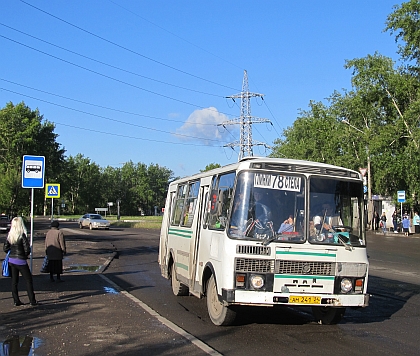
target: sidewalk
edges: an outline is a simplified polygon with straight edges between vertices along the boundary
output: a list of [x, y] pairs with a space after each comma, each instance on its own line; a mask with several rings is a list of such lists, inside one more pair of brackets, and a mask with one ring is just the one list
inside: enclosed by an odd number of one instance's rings
[[[377, 229], [379, 230], [367, 230], [366, 232], [368, 237], [371, 233], [371, 235], [382, 235], [390, 237], [399, 237], [406, 238], [408, 237], [404, 235], [404, 232], [398, 232], [390, 231], [388, 228], [385, 234], [383, 233], [382, 229]], [[408, 238], [420, 238], [420, 234], [417, 234], [413, 232], [410, 232]], [[412, 231], [415, 229], [411, 229]]]
[[[20, 277], [19, 294], [25, 305], [20, 307], [13, 307], [10, 278], [0, 277], [0, 355], [168, 355], [205, 355], [212, 352], [205, 352], [190, 341], [161, 322], [158, 315], [154, 316], [141, 307], [141, 302], [136, 301], [134, 297], [127, 298], [128, 292], [121, 291], [106, 278], [101, 273], [112, 260], [116, 251], [113, 245], [107, 242], [92, 242], [67, 239], [67, 254], [63, 262], [64, 268], [63, 283], [53, 283], [49, 281], [49, 274], [39, 273], [43, 261], [45, 229], [34, 232], [34, 247], [33, 270], [35, 292], [39, 305], [34, 307], [29, 305], [24, 279]], [[0, 243], [2, 248], [6, 235], [1, 234]], [[0, 250], [0, 261], [4, 259], [4, 252]]]

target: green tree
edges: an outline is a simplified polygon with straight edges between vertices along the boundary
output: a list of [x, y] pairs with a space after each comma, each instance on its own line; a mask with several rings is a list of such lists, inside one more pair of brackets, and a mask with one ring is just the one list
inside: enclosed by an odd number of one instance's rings
[[283, 132], [283, 138], [280, 138], [275, 141], [273, 150], [270, 156], [288, 158], [307, 160], [332, 164], [337, 164], [341, 154], [340, 144], [341, 128], [335, 117], [331, 115], [330, 108], [319, 102], [310, 101], [309, 110], [301, 111], [299, 116], [291, 127], [286, 128]]
[[63, 185], [62, 189], [64, 197], [70, 206], [69, 209], [72, 214], [80, 214], [90, 212], [94, 212], [94, 208], [99, 207], [105, 207], [106, 202], [105, 202], [101, 192], [102, 187], [101, 180], [101, 174], [100, 167], [95, 163], [81, 154], [76, 154], [78, 155], [68, 157], [65, 170], [62, 176]]
[[216, 163], [211, 163], [207, 165], [204, 169], [205, 170], [200, 170], [200, 172], [205, 172], [216, 168], [220, 168], [221, 166], [220, 164]]
[[[410, 1], [394, 6], [394, 12], [387, 17], [386, 26], [385, 30], [390, 32], [392, 36], [395, 35], [395, 40], [398, 45], [398, 52], [404, 61], [408, 62], [409, 67], [418, 71], [420, 63], [420, 4], [419, 0], [410, 0]], [[414, 67], [410, 62], [414, 61]]]
[[[162, 167], [156, 164], [150, 164], [147, 171], [149, 190], [149, 209], [154, 212], [154, 207], [156, 206], [159, 208], [164, 207], [169, 182], [173, 179], [173, 172], [165, 167]], [[161, 211], [159, 209], [158, 213]]]
[[[23, 155], [36, 155], [45, 157], [45, 180], [51, 179], [57, 176], [61, 169], [64, 161], [64, 150], [56, 140], [58, 135], [53, 132], [55, 128], [54, 124], [44, 119], [38, 110], [32, 110], [22, 102], [16, 105], [10, 102], [0, 111], [0, 145], [0, 209], [5, 212], [16, 214], [21, 213], [27, 214], [30, 209], [30, 189], [23, 189], [21, 186], [21, 176]], [[34, 213], [42, 213], [44, 205], [44, 191], [41, 189], [35, 189], [34, 194]]]

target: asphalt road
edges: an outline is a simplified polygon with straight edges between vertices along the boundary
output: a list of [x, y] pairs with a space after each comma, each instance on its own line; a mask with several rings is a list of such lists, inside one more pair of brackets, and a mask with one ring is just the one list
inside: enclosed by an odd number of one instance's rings
[[[159, 231], [130, 229], [112, 229], [108, 231], [90, 231], [86, 238], [111, 240], [118, 251], [118, 258], [114, 259], [104, 274], [115, 283], [171, 321], [224, 355], [284, 354], [293, 355], [359, 355], [365, 352], [371, 355], [417, 355], [420, 351], [418, 339], [420, 304], [420, 239], [393, 235], [370, 235], [368, 241], [368, 251], [371, 267], [370, 277], [368, 290], [371, 294], [370, 306], [364, 309], [353, 310], [348, 309], [344, 318], [340, 324], [331, 326], [315, 324], [309, 308], [290, 308], [286, 307], [270, 308], [243, 308], [235, 325], [227, 327], [218, 327], [212, 324], [208, 316], [204, 299], [200, 300], [195, 297], [175, 297], [172, 293], [169, 281], [161, 277], [157, 261], [158, 255]], [[68, 223], [67, 227], [77, 229], [76, 225]]]
[[159, 231], [147, 230], [122, 229], [103, 232], [93, 232], [94, 238], [111, 239], [119, 252], [119, 258], [114, 260], [104, 273], [114, 282], [167, 318], [224, 355], [282, 354], [297, 355], [303, 354], [320, 355], [330, 354], [341, 355], [354, 355], [367, 352], [371, 355], [413, 355], [418, 354], [420, 343], [418, 338], [420, 305], [420, 239], [397, 236], [369, 235], [368, 245], [371, 267], [369, 291], [372, 295], [369, 308], [356, 310], [348, 309], [344, 320], [338, 325], [328, 326], [315, 323], [309, 308], [243, 308], [235, 325], [227, 327], [218, 327], [213, 325], [208, 317], [205, 302], [194, 297], [175, 297], [172, 293], [169, 281], [161, 277], [157, 261], [159, 238]]

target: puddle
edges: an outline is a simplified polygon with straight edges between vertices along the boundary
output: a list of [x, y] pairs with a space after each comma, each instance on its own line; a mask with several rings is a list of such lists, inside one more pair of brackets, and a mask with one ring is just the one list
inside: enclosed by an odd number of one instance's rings
[[83, 265], [71, 265], [65, 268], [65, 271], [76, 272], [97, 272], [100, 270], [101, 266], [85, 265], [81, 264]]
[[111, 287], [104, 287], [105, 292], [108, 293], [112, 294], [116, 294], [120, 293], [118, 291]]
[[38, 338], [29, 336], [24, 336], [14, 335], [7, 338], [7, 339], [0, 343], [0, 356], [37, 356], [36, 349], [43, 344], [42, 340]]

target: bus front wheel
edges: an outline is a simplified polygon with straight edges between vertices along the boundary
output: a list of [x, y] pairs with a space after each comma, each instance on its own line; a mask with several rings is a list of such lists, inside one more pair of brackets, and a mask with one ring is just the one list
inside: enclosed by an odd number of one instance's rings
[[214, 276], [212, 275], [209, 279], [207, 283], [206, 301], [207, 305], [208, 312], [211, 320], [215, 325], [222, 326], [226, 326], [232, 324], [236, 316], [236, 312], [232, 310], [219, 301], [218, 297], [217, 288]]
[[329, 325], [336, 324], [341, 320], [345, 313], [346, 308], [344, 307], [312, 307], [312, 311], [313, 315], [318, 323]]
[[189, 290], [187, 286], [186, 286], [177, 280], [175, 266], [173, 263], [171, 270], [171, 280], [172, 290], [175, 296], [185, 296], [189, 294]]

